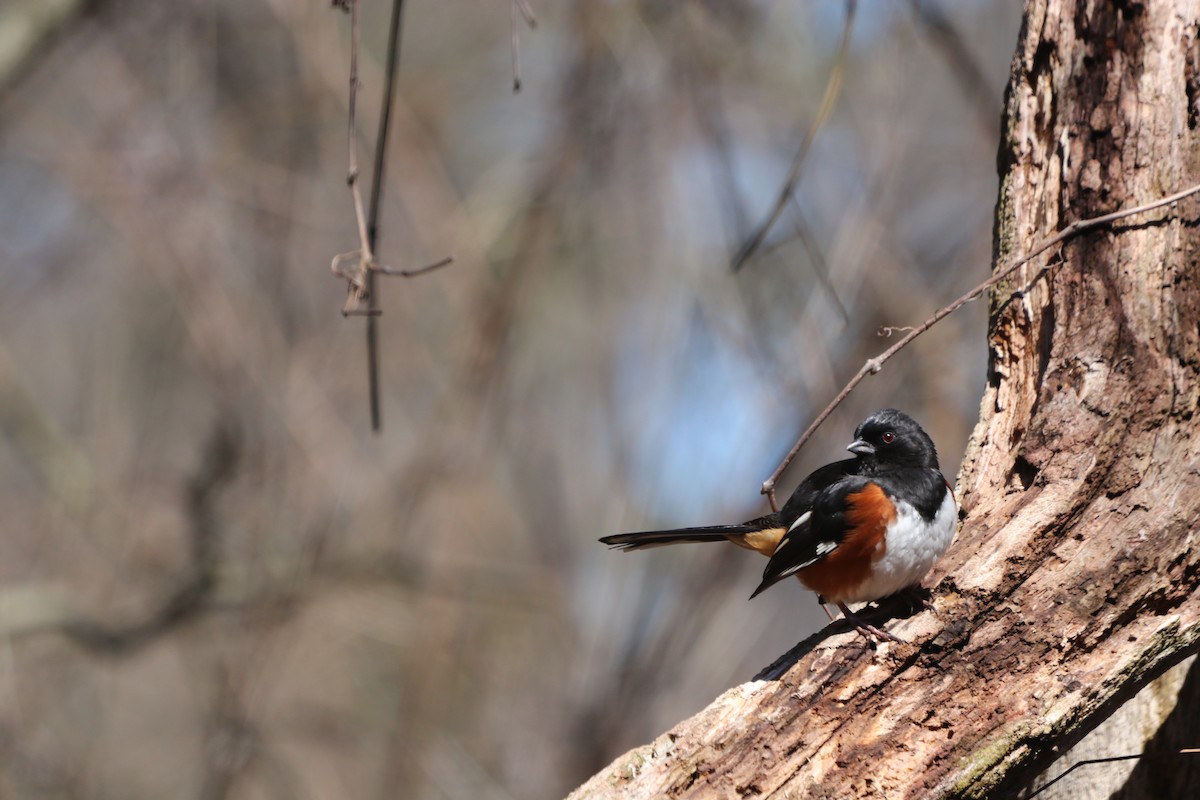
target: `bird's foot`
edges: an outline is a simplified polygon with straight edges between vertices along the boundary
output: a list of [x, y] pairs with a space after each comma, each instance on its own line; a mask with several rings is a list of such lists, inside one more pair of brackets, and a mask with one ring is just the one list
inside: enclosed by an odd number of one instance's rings
[[889, 641], [898, 643], [907, 644], [906, 641], [869, 623], [860, 616], [851, 611], [845, 603], [837, 603], [846, 622], [853, 626], [856, 631], [867, 640], [868, 644], [874, 649], [877, 641]]

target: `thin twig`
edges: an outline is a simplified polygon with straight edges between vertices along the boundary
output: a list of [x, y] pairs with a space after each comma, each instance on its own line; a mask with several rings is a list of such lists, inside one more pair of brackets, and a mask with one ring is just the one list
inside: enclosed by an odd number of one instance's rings
[[[382, 95], [379, 127], [376, 139], [369, 207], [365, 212], [359, 180], [356, 140], [356, 119], [358, 79], [358, 55], [361, 32], [358, 0], [341, 0], [351, 13], [350, 86], [348, 109], [348, 183], [351, 190], [359, 240], [358, 250], [334, 256], [331, 265], [332, 272], [348, 281], [348, 295], [342, 311], [344, 316], [367, 316], [368, 389], [372, 430], [379, 431], [382, 426], [380, 396], [378, 319], [382, 314], [375, 286], [375, 273], [408, 277], [418, 276], [450, 262], [448, 258], [416, 270], [396, 269], [377, 263], [374, 252], [378, 245], [379, 220], [391, 115], [395, 91], [395, 78], [398, 64], [403, 0], [394, 0], [384, 72], [385, 82]], [[364, 299], [368, 307], [362, 308]]]
[[876, 357], [868, 360], [808, 427], [772, 474], [762, 485], [761, 492], [768, 496], [772, 508], [776, 508], [774, 489], [777, 480], [818, 428], [858, 385], [869, 375], [879, 372], [883, 365], [916, 338], [942, 319], [980, 296], [989, 288], [1004, 280], [1037, 256], [1081, 233], [1117, 220], [1143, 213], [1172, 204], [1200, 192], [1200, 183], [1187, 189], [1145, 204], [1069, 224], [1056, 234], [1042, 241], [1027, 254], [1007, 265], [994, 275], [948, 305], [940, 309]]
[[[368, 242], [372, 252], [378, 247], [378, 223], [385, 172], [385, 163], [399, 54], [403, 0], [393, 0], [384, 72], [385, 80], [382, 96], [379, 125], [376, 137], [369, 216], [367, 227]], [[375, 272], [379, 267], [372, 258], [366, 263], [374, 269], [368, 272], [367, 281], [369, 312], [367, 326], [368, 386], [370, 413], [372, 430], [378, 432], [382, 427], [380, 396], [378, 335], [379, 298], [374, 289]]]
[[526, 0], [512, 0], [511, 7], [511, 50], [513, 81], [513, 92], [518, 94], [522, 85], [520, 65], [520, 49], [518, 16], [522, 16], [531, 29], [536, 29], [537, 21], [530, 6]]
[[447, 256], [439, 260], [423, 267], [415, 269], [398, 269], [382, 265], [376, 266], [376, 271], [385, 275], [391, 275], [403, 277], [416, 277], [452, 264], [454, 260], [453, 256]]
[[[345, 278], [348, 282], [348, 294], [342, 313], [348, 315], [357, 308], [368, 294], [369, 266], [373, 261], [372, 245], [369, 237], [361, 192], [358, 181], [359, 177], [356, 138], [357, 97], [359, 85], [358, 72], [358, 53], [360, 37], [360, 15], [358, 0], [342, 0], [336, 7], [348, 10], [351, 16], [350, 65], [348, 107], [348, 164], [347, 183], [351, 191], [359, 240], [358, 250], [336, 256], [331, 267], [335, 275]], [[351, 268], [340, 268], [340, 262], [354, 258], [356, 262]]]
[[394, 0], [385, 63], [379, 127], [376, 138], [369, 206], [364, 204], [359, 179], [356, 132], [357, 128], [358, 58], [361, 33], [359, 0], [333, 0], [334, 6], [351, 14], [350, 77], [348, 108], [348, 164], [347, 183], [351, 192], [360, 247], [355, 250], [333, 256], [330, 269], [334, 275], [347, 281], [347, 297], [342, 310], [343, 316], [367, 316], [368, 387], [372, 429], [378, 431], [381, 427], [380, 391], [379, 387], [378, 318], [382, 314], [375, 286], [376, 274], [406, 277], [416, 277], [452, 262], [449, 257], [421, 268], [410, 270], [392, 268], [378, 263], [374, 254], [378, 246], [379, 220], [391, 115], [395, 92], [395, 83], [399, 54], [403, 0]]
[[527, 0], [514, 0], [514, 6], [519, 10], [527, 25], [532, 29], [538, 28], [538, 22], [530, 5]]
[[1133, 760], [1175, 757], [1181, 755], [1195, 755], [1200, 754], [1200, 748], [1182, 748], [1182, 749], [1164, 752], [1155, 752], [1096, 758], [1083, 760], [1074, 764], [1065, 771], [1031, 793], [1028, 797], [1032, 798], [1040, 794], [1077, 769], [1085, 766]]
[[512, 87], [513, 94], [519, 93], [521, 88], [520, 59], [520, 49], [518, 19], [518, 6], [516, 0], [512, 0], [510, 14], [510, 33], [511, 39], [510, 44], [513, 82]]
[[820, 105], [804, 136], [787, 177], [771, 210], [766, 218], [749, 238], [733, 259], [731, 268], [735, 273], [759, 250], [771, 229], [781, 216], [799, 181], [804, 163], [818, 133], [830, 117], [841, 87], [847, 61], [853, 23], [856, 10], [856, 0], [847, 0], [847, 14], [840, 42], [827, 81]]
[[520, 62], [520, 49], [518, 16], [522, 16], [531, 29], [537, 28], [537, 21], [531, 8], [525, 0], [512, 0], [511, 7], [511, 51], [513, 82], [513, 93], [519, 93], [522, 86]]

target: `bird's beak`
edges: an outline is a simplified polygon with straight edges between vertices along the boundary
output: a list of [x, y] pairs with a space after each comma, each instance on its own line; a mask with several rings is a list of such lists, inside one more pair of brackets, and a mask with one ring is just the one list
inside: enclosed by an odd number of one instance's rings
[[857, 439], [847, 447], [847, 450], [860, 456], [874, 455], [876, 450], [873, 445], [862, 439]]

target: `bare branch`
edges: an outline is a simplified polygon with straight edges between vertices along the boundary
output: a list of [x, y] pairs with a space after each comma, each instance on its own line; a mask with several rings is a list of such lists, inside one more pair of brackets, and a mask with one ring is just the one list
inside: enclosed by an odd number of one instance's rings
[[365, 206], [360, 188], [356, 138], [357, 123], [358, 59], [361, 31], [358, 0], [333, 0], [334, 7], [349, 11], [351, 17], [350, 72], [348, 108], [348, 166], [347, 183], [351, 192], [359, 242], [358, 249], [334, 256], [330, 267], [334, 275], [347, 281], [347, 297], [342, 310], [343, 316], [362, 316], [367, 318], [368, 387], [372, 431], [379, 431], [382, 425], [380, 404], [378, 319], [382, 314], [374, 284], [376, 274], [406, 277], [423, 275], [451, 262], [453, 258], [444, 258], [430, 265], [413, 270], [397, 269], [378, 264], [374, 252], [378, 245], [378, 224], [385, 171], [385, 163], [399, 54], [403, 0], [393, 0], [378, 132], [376, 138], [369, 206]]
[[219, 536], [214, 511], [216, 493], [233, 479], [240, 456], [239, 436], [223, 424], [219, 424], [212, 433], [201, 465], [186, 487], [185, 506], [190, 523], [191, 573], [160, 605], [143, 620], [125, 625], [115, 625], [88, 619], [69, 619], [62, 626], [62, 633], [87, 649], [113, 654], [124, 654], [155, 640], [196, 617], [203, 609], [214, 589], [219, 565]]
[[[357, 98], [359, 85], [358, 72], [358, 54], [360, 38], [360, 12], [357, 0], [335, 0], [335, 6], [349, 11], [351, 18], [347, 139], [348, 159], [347, 183], [351, 193], [359, 240], [359, 249], [335, 257], [332, 268], [335, 274], [345, 278], [348, 283], [348, 294], [342, 313], [347, 316], [358, 307], [369, 294], [369, 266], [373, 262], [372, 245], [368, 232], [363, 200], [358, 182], [359, 174], [356, 137]], [[353, 266], [340, 268], [340, 262], [355, 259]]]
[[887, 361], [916, 338], [942, 319], [980, 296], [989, 288], [1004, 280], [1039, 255], [1081, 233], [1124, 218], [1144, 213], [1173, 204], [1200, 192], [1200, 183], [1176, 193], [1142, 205], [1071, 223], [1056, 234], [1042, 241], [1027, 254], [1009, 264], [959, 298], [936, 312], [879, 355], [867, 361], [827, 406], [820, 412], [791, 449], [778, 467], [762, 485], [761, 492], [767, 495], [773, 508], [777, 505], [774, 494], [776, 482], [817, 429], [846, 398], [868, 375], [877, 373]]
[[522, 84], [520, 66], [520, 50], [518, 16], [522, 17], [528, 26], [532, 29], [536, 29], [537, 21], [527, 0], [512, 0], [511, 7], [511, 50], [513, 81], [513, 92], [516, 93], [520, 91]]
[[416, 277], [436, 270], [449, 265], [455, 262], [453, 256], [447, 256], [437, 261], [416, 269], [398, 269], [382, 265], [376, 265], [375, 268], [379, 273], [387, 275], [394, 275], [404, 277]]
[[528, 26], [532, 29], [538, 28], [538, 22], [532, 8], [529, 4], [528, 0], [514, 0], [513, 5], [520, 13]]

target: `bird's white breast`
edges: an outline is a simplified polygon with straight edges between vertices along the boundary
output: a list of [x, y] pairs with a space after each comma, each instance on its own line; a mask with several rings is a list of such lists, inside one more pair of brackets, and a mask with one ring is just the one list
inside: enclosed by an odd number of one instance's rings
[[869, 602], [885, 597], [921, 581], [951, 544], [956, 530], [957, 509], [952, 490], [947, 490], [944, 498], [932, 520], [926, 520], [913, 506], [901, 501], [895, 501], [897, 516], [889, 525], [870, 577], [840, 600], [849, 603]]

